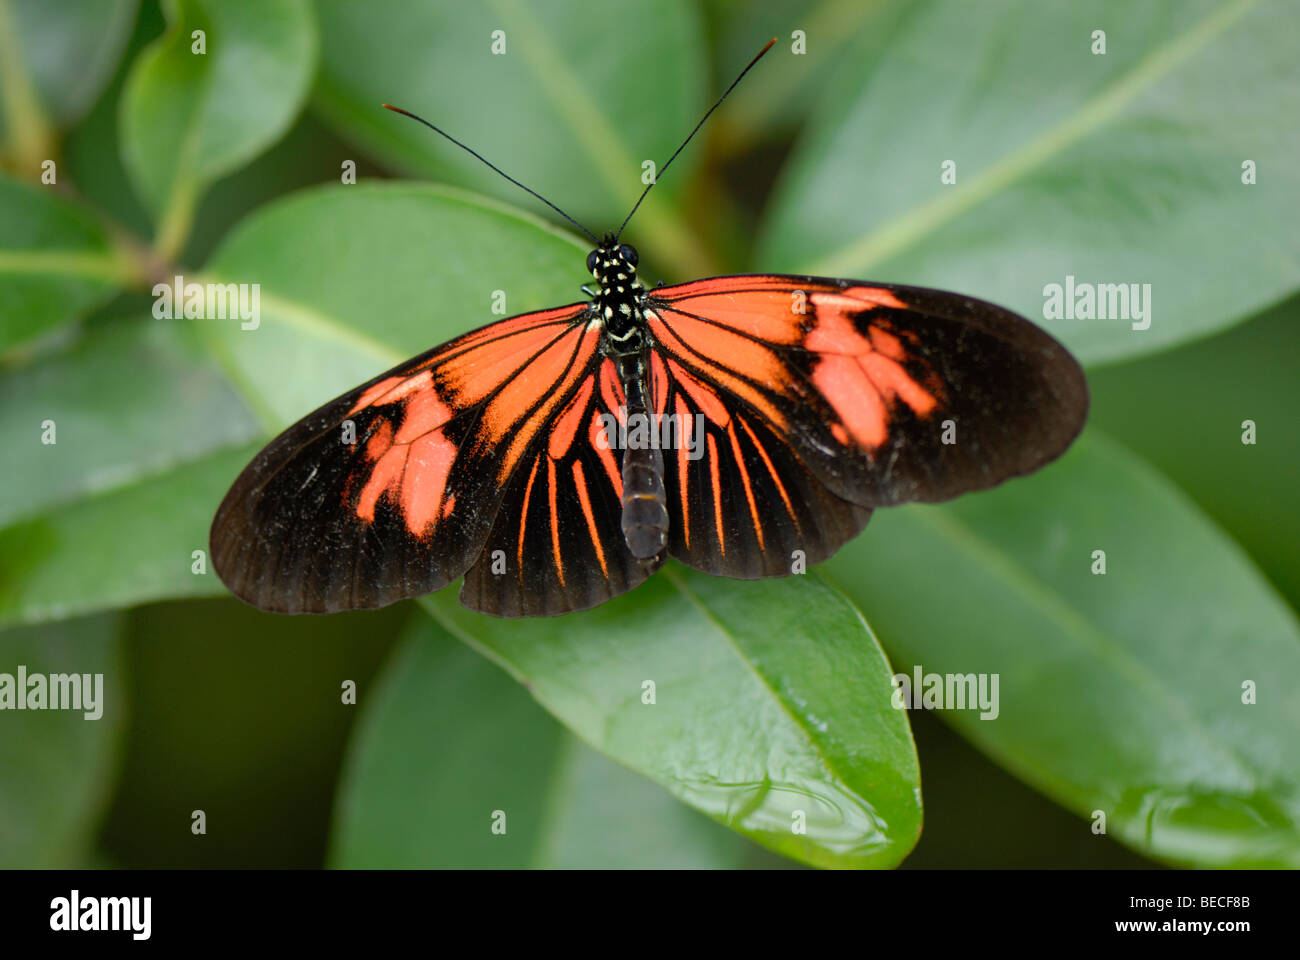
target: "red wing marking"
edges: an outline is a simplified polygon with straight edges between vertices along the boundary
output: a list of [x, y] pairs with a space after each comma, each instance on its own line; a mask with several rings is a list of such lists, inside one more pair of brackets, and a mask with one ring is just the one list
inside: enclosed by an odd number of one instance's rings
[[898, 362], [880, 354], [873, 354], [862, 358], [859, 362], [882, 394], [891, 399], [899, 398], [920, 417], [927, 417], [937, 405], [937, 399], [919, 385]]
[[566, 324], [577, 314], [585, 309], [585, 304], [575, 303], [553, 309], [525, 314], [493, 323], [459, 337], [445, 345], [445, 349], [439, 351], [438, 359], [457, 356], [468, 349], [489, 341], [494, 342], [518, 333], [541, 327], [554, 326]]
[[588, 528], [589, 535], [597, 556], [604, 577], [608, 577], [609, 573], [598, 529], [596, 524], [583, 469], [580, 460], [574, 460], [572, 467], [576, 487], [581, 506]]
[[612, 452], [609, 438], [606, 432], [599, 411], [593, 410], [592, 418], [589, 432], [589, 440], [607, 474], [612, 487], [621, 499], [622, 493], [621, 474]]
[[668, 309], [664, 312], [676, 312], [683, 320], [675, 320], [672, 327], [655, 312], [647, 313], [651, 327], [666, 332], [679, 346], [678, 352], [688, 350], [711, 363], [723, 361], [730, 367], [745, 371], [747, 376], [761, 383], [780, 382], [784, 373], [782, 362], [769, 348], [742, 334], [713, 322]]
[[572, 445], [592, 394], [595, 382], [594, 376], [589, 376], [574, 398], [556, 420], [552, 428], [548, 446], [548, 454], [553, 459], [558, 460], [564, 457]]
[[382, 450], [370, 469], [370, 474], [356, 503], [356, 515], [368, 523], [374, 523], [374, 508], [384, 494], [388, 494], [402, 510], [404, 523], [412, 536], [425, 537], [438, 520], [438, 515], [445, 515], [451, 509], [443, 509], [442, 496], [457, 448], [440, 430], [425, 434], [414, 441], [385, 445], [386, 435], [394, 431], [392, 425], [385, 423], [365, 447], [367, 457]]
[[607, 359], [601, 364], [600, 375], [600, 381], [601, 396], [607, 410], [621, 420], [620, 409], [625, 406], [625, 399], [612, 360]]
[[[368, 390], [352, 413], [365, 406], [402, 404], [402, 426], [394, 433], [391, 420], [383, 420], [367, 442], [363, 455], [370, 463], [369, 475], [359, 497], [355, 513], [361, 519], [373, 524], [375, 506], [386, 493], [394, 505], [400, 508], [407, 531], [418, 538], [427, 536], [440, 517], [451, 512], [443, 507], [442, 496], [458, 448], [440, 429], [451, 417], [451, 410], [440, 399], [427, 371], [411, 378], [388, 378]], [[365, 403], [368, 394], [379, 398]]]
[[[787, 419], [765, 394], [733, 372], [733, 368], [745, 371], [745, 376], [779, 393], [785, 393], [790, 387], [789, 372], [784, 362], [767, 348], [749, 339], [684, 315], [683, 326], [690, 329], [694, 339], [689, 343], [654, 312], [646, 312], [649, 325], [656, 339], [678, 357], [698, 368], [702, 374], [758, 410], [778, 429], [787, 429]], [[726, 357], [727, 367], [713, 361], [713, 357]], [[703, 346], [694, 340], [701, 333], [707, 341]], [[715, 328], [719, 337], [711, 336]]]
[[410, 446], [403, 445], [389, 449], [374, 465], [367, 481], [360, 494], [356, 510], [358, 516], [365, 521], [373, 523], [375, 507], [381, 495], [390, 490], [400, 487]]
[[367, 459], [373, 463], [378, 461], [388, 450], [393, 444], [393, 432], [392, 423], [387, 420], [383, 420], [378, 428], [367, 443], [364, 454]]
[[758, 452], [784, 503], [787, 512], [798, 530], [798, 518], [793, 508], [791, 500], [765, 448], [743, 418], [738, 421], [749, 437], [755, 448]]
[[[678, 305], [687, 313], [705, 317], [754, 338], [774, 343], [790, 345], [796, 344], [802, 335], [797, 308], [817, 287], [796, 290], [787, 288], [748, 292], [740, 303], [733, 293], [703, 293], [668, 298], [670, 303]], [[794, 296], [796, 292], [802, 293], [802, 298]]]
[[702, 384], [691, 374], [674, 361], [669, 359], [668, 363], [674, 377], [681, 388], [687, 393], [708, 419], [720, 428], [725, 427], [730, 419], [730, 413], [714, 391]]
[[[803, 344], [806, 349], [825, 354], [859, 355], [873, 350], [871, 343], [857, 331], [853, 321], [850, 309], [862, 309], [858, 306], [851, 307], [846, 304], [837, 303], [829, 310], [821, 297], [815, 301], [818, 307], [816, 324], [808, 333]], [[835, 297], [836, 301], [847, 301], [842, 297]]]
[[906, 359], [906, 351], [901, 342], [897, 337], [880, 328], [872, 326], [869, 333], [872, 345], [875, 350], [893, 360], [901, 362]]
[[534, 460], [532, 468], [524, 491], [518, 540], [517, 559], [517, 566], [519, 575], [522, 581], [523, 571], [523, 560], [525, 533], [528, 516], [528, 512], [531, 494], [540, 462], [540, 458]]
[[716, 444], [711, 433], [707, 437], [710, 474], [715, 514], [715, 521], [720, 553], [725, 557], [726, 551], [722, 509], [723, 505]]
[[[678, 460], [678, 479], [681, 507], [681, 520], [684, 544], [689, 550], [690, 540], [689, 480], [689, 452], [684, 443], [679, 443], [677, 452]], [[690, 422], [690, 412], [682, 395], [678, 393], [675, 398], [675, 408], [680, 425]]]
[[727, 430], [736, 464], [740, 472], [743, 486], [754, 526], [760, 551], [764, 549], [763, 525], [752, 489], [748, 468], [745, 462], [734, 427], [734, 423], [728, 423]]
[[860, 445], [872, 450], [884, 443], [888, 434], [888, 413], [880, 394], [863, 368], [854, 357], [838, 354], [824, 354], [812, 374], [813, 383], [832, 406], [848, 431]]
[[907, 305], [898, 299], [893, 292], [883, 288], [864, 286], [856, 286], [845, 289], [845, 294], [855, 299], [868, 301], [877, 305], [897, 309], [908, 309]]
[[830, 426], [836, 439], [846, 443], [850, 437], [863, 448], [876, 449], [887, 441], [891, 417], [889, 406], [899, 399], [921, 418], [930, 415], [938, 401], [909, 374], [903, 364], [909, 355], [898, 336], [870, 324], [865, 334], [859, 331], [853, 318], [864, 310], [863, 301], [880, 306], [907, 309], [890, 291], [866, 287], [853, 287], [841, 294], [817, 294], [814, 298], [817, 322], [805, 337], [804, 346], [820, 355], [812, 374], [813, 383], [835, 410], [841, 422]]
[[441, 400], [435, 390], [431, 387], [408, 396], [403, 413], [402, 423], [393, 441], [398, 444], [409, 443], [440, 428], [450, 420], [453, 414], [451, 409]]
[[860, 333], [854, 323], [855, 316], [878, 305], [907, 309], [903, 304], [886, 291], [872, 291], [888, 296], [892, 302], [886, 303], [879, 298], [867, 298], [868, 305], [848, 294], [869, 288], [853, 288], [843, 294], [818, 294], [812, 298], [816, 311], [816, 324], [808, 333], [803, 344], [805, 348], [816, 352], [858, 355], [874, 351], [882, 353], [894, 360], [903, 361], [907, 354], [897, 337], [875, 326], [869, 326], [867, 336]]
[[874, 351], [857, 356], [834, 353], [822, 354], [812, 373], [813, 383], [835, 410], [844, 426], [858, 444], [868, 449], [878, 448], [888, 437], [890, 416], [887, 403], [899, 399], [921, 417], [927, 416], [937, 407], [937, 400], [914, 380], [899, 362]]
[[[485, 408], [481, 425], [493, 443], [500, 443], [510, 436], [510, 441], [499, 467], [497, 476], [503, 480], [509, 475], [541, 426], [548, 421], [555, 408], [564, 398], [577, 379], [586, 373], [587, 363], [580, 359], [593, 354], [599, 334], [593, 330], [576, 328], [572, 333], [557, 340], [508, 383], [490, 400]], [[576, 343], [568, 343], [571, 336], [578, 338]]]
[[560, 548], [558, 516], [557, 511], [557, 488], [555, 470], [555, 461], [548, 459], [548, 482], [550, 525], [553, 554], [558, 578], [562, 587], [565, 583], [564, 566]]
[[662, 357], [656, 352], [652, 350], [650, 356], [651, 386], [652, 392], [650, 405], [655, 412], [662, 415], [665, 411], [668, 391], [668, 380]]
[[472, 405], [490, 394], [518, 371], [535, 355], [541, 354], [538, 360], [568, 336], [569, 330], [558, 330], [553, 324], [521, 332], [508, 338], [492, 341], [472, 350], [468, 350], [445, 361], [438, 368], [439, 378], [448, 385], [460, 404]]
[[367, 389], [349, 411], [349, 415], [377, 403], [388, 404], [394, 403], [413, 392], [432, 388], [432, 373], [427, 369], [413, 376], [394, 376], [388, 377]]
[[439, 430], [421, 436], [410, 444], [401, 485], [401, 504], [407, 528], [415, 536], [422, 537], [436, 524], [442, 504], [442, 497], [448, 476], [457, 451], [456, 445]]

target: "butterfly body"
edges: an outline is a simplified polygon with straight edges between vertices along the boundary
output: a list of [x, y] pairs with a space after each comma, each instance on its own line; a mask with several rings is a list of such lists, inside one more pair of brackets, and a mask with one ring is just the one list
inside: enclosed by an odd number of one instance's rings
[[[593, 314], [601, 332], [600, 353], [611, 361], [625, 400], [621, 417], [631, 424], [648, 417], [650, 410], [648, 377], [650, 345], [644, 312], [646, 292], [636, 273], [638, 254], [632, 246], [618, 243], [614, 235], [606, 235], [600, 246], [588, 255], [588, 267], [600, 285], [592, 301]], [[660, 449], [646, 445], [625, 448], [621, 470], [621, 531], [630, 552], [647, 567], [654, 566], [666, 547], [669, 522], [663, 479], [663, 458]]]

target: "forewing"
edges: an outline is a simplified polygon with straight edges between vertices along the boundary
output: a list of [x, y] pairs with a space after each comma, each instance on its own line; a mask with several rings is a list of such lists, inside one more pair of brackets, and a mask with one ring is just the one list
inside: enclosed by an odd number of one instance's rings
[[585, 303], [499, 321], [440, 346], [329, 402], [280, 434], [242, 471], [219, 508], [210, 533], [214, 568], [233, 593], [262, 610], [287, 613], [323, 613], [381, 606], [436, 590], [462, 574], [478, 557], [508, 487], [558, 411], [566, 403], [594, 361], [598, 335], [587, 329]]
[[714, 385], [728, 406], [765, 423], [796, 459], [839, 497], [871, 508], [915, 501], [940, 501], [1032, 471], [1062, 454], [1082, 428], [1089, 401], [1083, 370], [1063, 346], [1023, 317], [984, 301], [928, 289], [808, 277], [763, 275], [723, 277], [653, 291], [649, 327], [661, 354], [703, 382]]

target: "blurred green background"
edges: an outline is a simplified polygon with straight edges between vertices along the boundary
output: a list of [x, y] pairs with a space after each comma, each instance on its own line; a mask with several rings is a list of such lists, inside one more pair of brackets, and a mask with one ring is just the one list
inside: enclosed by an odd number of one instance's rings
[[[1119, 866], [1300, 864], [1300, 656], [1296, 409], [1300, 409], [1300, 190], [1293, 177], [1300, 85], [1289, 43], [1300, 14], [1287, 2], [689, 2], [343, 2], [339, 0], [0, 0], [0, 424], [7, 480], [0, 494], [0, 670], [105, 672], [109, 706], [99, 722], [64, 713], [0, 713], [0, 866]], [[1086, 363], [1094, 408], [1080, 445], [1043, 473], [947, 506], [886, 511], [818, 575], [759, 585], [714, 581], [676, 568], [594, 613], [540, 623], [491, 623], [456, 608], [454, 596], [331, 618], [276, 618], [244, 607], [191, 565], [225, 486], [270, 433], [389, 363], [490, 320], [490, 291], [506, 289], [512, 313], [574, 300], [586, 248], [547, 227], [526, 196], [378, 103], [392, 101], [431, 118], [599, 232], [620, 221], [639, 190], [642, 159], [664, 160], [719, 91], [771, 35], [779, 42], [653, 192], [629, 231], [651, 282], [754, 269], [818, 272], [948, 288], [1002, 302], [1039, 322], [1046, 283], [1151, 283], [1154, 321], [1041, 321]], [[151, 284], [175, 273], [263, 285], [263, 330], [244, 334], [228, 321], [152, 320]], [[1001, 675], [1001, 717], [892, 710], [888, 667]], [[639, 703], [641, 678], [656, 678], [659, 703]], [[791, 811], [807, 808], [807, 833], [791, 831]], [[58, 444], [41, 444], [44, 420], [57, 423]], [[510, 818], [505, 836], [489, 830], [496, 809]], [[1090, 572], [1097, 548], [1108, 551], [1105, 576]]]

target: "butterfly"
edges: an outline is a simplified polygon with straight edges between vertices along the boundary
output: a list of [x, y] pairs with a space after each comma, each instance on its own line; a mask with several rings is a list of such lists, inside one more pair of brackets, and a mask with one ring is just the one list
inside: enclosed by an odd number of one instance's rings
[[[407, 114], [457, 144], [593, 236], [586, 300], [493, 322], [398, 365], [310, 413], [270, 442], [236, 479], [217, 511], [210, 534], [213, 565], [229, 590], [254, 606], [278, 613], [321, 613], [379, 607], [440, 589], [463, 575], [462, 604], [502, 617], [556, 615], [589, 608], [639, 586], [669, 557], [709, 574], [748, 579], [789, 575], [827, 558], [862, 530], [877, 507], [946, 500], [1034, 471], [1063, 453], [1081, 430], [1089, 406], [1086, 380], [1074, 357], [1046, 332], [1009, 310], [960, 294], [892, 284], [781, 274], [732, 275], [648, 289], [637, 276], [638, 252], [615, 232], [597, 239], [572, 218], [427, 121]], [[741, 78], [771, 46], [770, 42], [746, 67], [663, 167], [661, 175]]]

